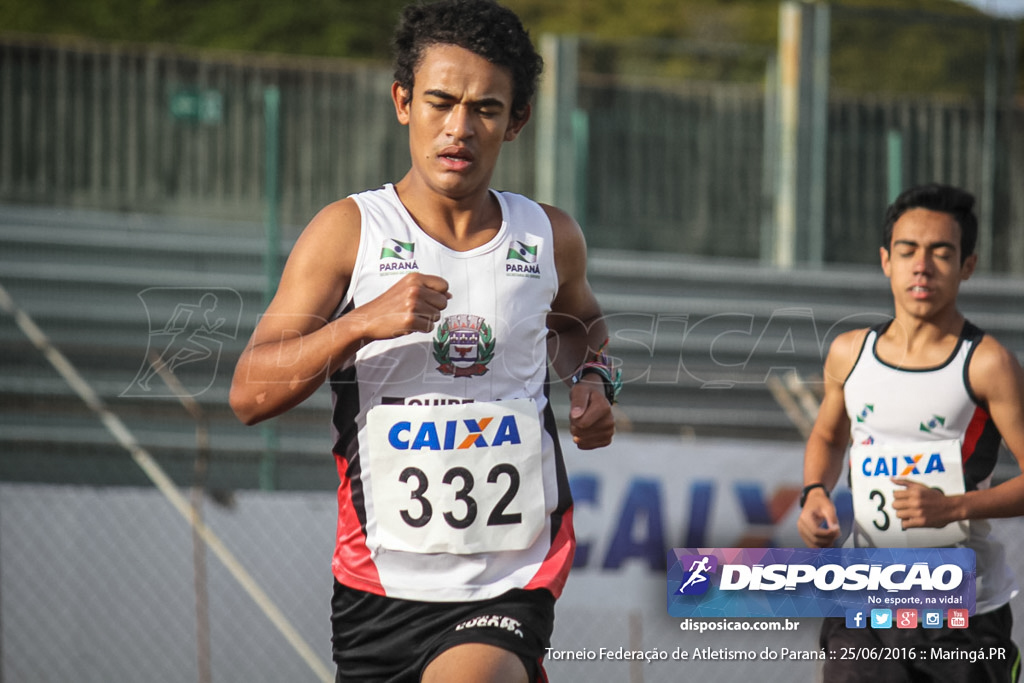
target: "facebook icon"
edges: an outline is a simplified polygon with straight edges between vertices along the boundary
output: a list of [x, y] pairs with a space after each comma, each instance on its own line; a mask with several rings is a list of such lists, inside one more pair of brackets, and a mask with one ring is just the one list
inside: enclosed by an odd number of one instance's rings
[[856, 609], [848, 609], [846, 612], [846, 627], [852, 629], [859, 629], [866, 628], [866, 618], [864, 610]]

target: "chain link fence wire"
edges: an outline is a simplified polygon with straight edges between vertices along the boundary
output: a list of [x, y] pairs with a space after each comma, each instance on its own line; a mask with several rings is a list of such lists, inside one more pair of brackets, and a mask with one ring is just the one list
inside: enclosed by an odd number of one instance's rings
[[[105, 488], [0, 484], [0, 584], [4, 681], [46, 682], [71, 680], [100, 683], [140, 681], [199, 681], [196, 598], [190, 528], [155, 489]], [[320, 658], [320, 667], [329, 669], [330, 560], [333, 534], [333, 498], [326, 494], [252, 493], [238, 494], [230, 507], [207, 506], [207, 521]], [[283, 637], [249, 594], [212, 554], [207, 557], [209, 644], [213, 681], [312, 681], [323, 680]]]
[[[0, 483], [0, 681], [42, 683], [74, 680], [83, 683], [139, 682], [192, 683], [199, 680], [196, 634], [197, 622], [191, 539], [188, 527], [157, 491], [143, 488], [81, 487]], [[602, 606], [603, 596], [594, 594], [591, 605], [559, 602], [551, 652], [545, 665], [553, 681], [564, 683], [620, 682], [655, 683], [707, 678], [776, 682], [817, 680], [820, 661], [760, 660], [761, 650], [816, 651], [819, 619], [801, 619], [796, 631], [697, 633], [679, 630], [680, 621], [657, 611], [612, 610]], [[230, 506], [207, 505], [207, 523], [239, 559], [330, 670], [330, 569], [335, 501], [331, 493], [238, 492]], [[209, 555], [207, 566], [211, 681], [289, 682], [318, 681], [318, 677], [217, 559]], [[1017, 575], [1024, 573], [1024, 520], [1011, 520], [997, 525]], [[602, 652], [615, 653], [618, 649], [655, 651], [660, 659], [648, 663], [615, 658]], [[694, 659], [696, 651], [755, 653], [756, 660]], [[1017, 615], [1024, 613], [1019, 595], [1012, 603]], [[686, 662], [673, 658], [677, 649], [689, 653]], [[565, 652], [595, 653], [571, 659]], [[1021, 643], [1020, 617], [1013, 635]]]

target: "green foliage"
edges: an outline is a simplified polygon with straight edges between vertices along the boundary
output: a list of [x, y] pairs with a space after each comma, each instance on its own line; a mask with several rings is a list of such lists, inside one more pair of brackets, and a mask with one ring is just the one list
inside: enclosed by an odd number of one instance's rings
[[880, 22], [875, 19], [843, 18], [833, 23], [831, 70], [834, 88], [854, 92], [883, 91], [898, 93], [931, 92], [938, 90], [949, 93], [981, 96], [985, 78], [988, 33], [983, 27], [975, 25], [935, 24], [904, 25]]
[[277, 0], [79, 0], [69, 3], [62, 0], [10, 0], [0, 4], [0, 26], [9, 31], [81, 37], [109, 41], [156, 42], [195, 47], [342, 57], [388, 59], [392, 29], [406, 0], [307, 0], [301, 3], [281, 2]]

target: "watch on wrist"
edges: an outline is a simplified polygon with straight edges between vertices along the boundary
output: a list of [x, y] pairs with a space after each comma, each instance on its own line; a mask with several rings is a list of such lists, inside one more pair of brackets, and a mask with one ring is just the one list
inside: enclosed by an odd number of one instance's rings
[[613, 367], [611, 360], [605, 352], [608, 344], [608, 339], [606, 339], [591, 358], [580, 365], [571, 377], [571, 385], [575, 386], [586, 374], [596, 374], [601, 378], [604, 388], [605, 397], [611, 405], [615, 405], [622, 386], [621, 369]]
[[617, 403], [617, 398], [618, 394], [621, 389], [621, 381], [617, 376], [613, 377], [609, 369], [603, 366], [594, 364], [587, 364], [582, 367], [573, 375], [572, 380], [573, 385], [577, 384], [583, 377], [589, 374], [594, 374], [599, 376], [602, 380], [605, 396], [609, 403], [613, 405]]
[[799, 500], [800, 509], [804, 507], [808, 495], [813, 489], [820, 488], [825, 492], [826, 497], [830, 497], [829, 491], [824, 484], [820, 482], [816, 482], [803, 487]]

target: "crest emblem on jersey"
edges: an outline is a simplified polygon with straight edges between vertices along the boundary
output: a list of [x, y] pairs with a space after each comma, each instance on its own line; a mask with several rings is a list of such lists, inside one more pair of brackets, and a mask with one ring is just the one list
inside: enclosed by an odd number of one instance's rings
[[460, 314], [447, 317], [438, 327], [433, 344], [433, 357], [439, 363], [437, 370], [443, 374], [458, 377], [480, 376], [488, 371], [488, 365], [494, 356], [495, 342], [492, 329], [482, 317], [468, 314]]

